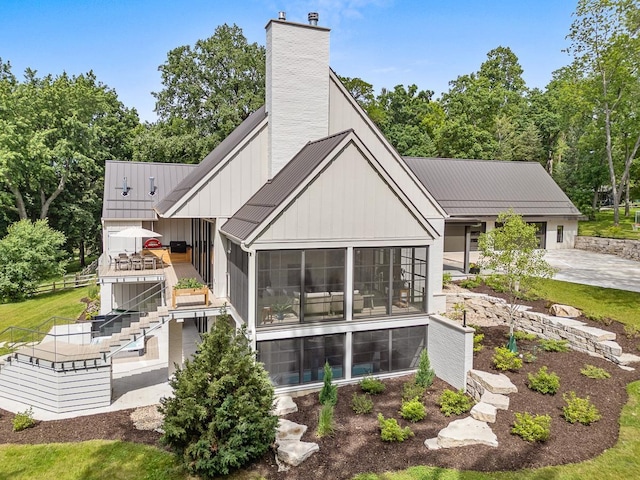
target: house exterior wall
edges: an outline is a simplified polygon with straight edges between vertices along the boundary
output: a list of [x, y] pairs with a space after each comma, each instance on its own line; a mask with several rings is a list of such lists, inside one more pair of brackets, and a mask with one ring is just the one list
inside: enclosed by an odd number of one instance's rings
[[256, 244], [275, 242], [316, 241], [324, 240], [334, 242], [349, 240], [401, 241], [406, 243], [423, 244], [431, 237], [393, 191], [372, 167], [354, 144], [350, 144], [321, 174], [272, 225], [269, 229], [262, 234]]
[[283, 21], [273, 20], [267, 25], [266, 62], [266, 107], [269, 118], [269, 179], [273, 177], [308, 141], [328, 136], [329, 88], [329, 29]]
[[234, 213], [257, 191], [267, 179], [267, 167], [266, 163], [268, 140], [268, 127], [263, 127], [241, 150], [221, 166], [213, 176], [207, 180], [191, 198], [173, 214], [171, 218], [208, 218], [229, 217]]
[[442, 213], [433, 201], [424, 194], [424, 189], [390, 145], [384, 138], [382, 134], [361, 109], [357, 106], [352, 98], [346, 98], [348, 94], [331, 75], [330, 84], [330, 97], [329, 134], [334, 134], [352, 128], [377, 160], [382, 163], [387, 172], [397, 183], [399, 187], [415, 205], [424, 217], [428, 219], [442, 217]]

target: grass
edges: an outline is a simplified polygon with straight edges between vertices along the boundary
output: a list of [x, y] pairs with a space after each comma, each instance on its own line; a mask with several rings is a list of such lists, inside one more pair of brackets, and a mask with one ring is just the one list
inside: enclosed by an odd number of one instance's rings
[[383, 474], [364, 474], [354, 477], [355, 480], [496, 480], [615, 480], [622, 478], [640, 478], [640, 381], [636, 381], [627, 386], [629, 400], [623, 409], [620, 419], [620, 435], [616, 445], [599, 456], [591, 460], [576, 464], [548, 467], [532, 470], [523, 470], [512, 472], [494, 472], [486, 473], [470, 471], [460, 471], [435, 467], [413, 467], [403, 471]]
[[[80, 300], [88, 295], [89, 287], [75, 289], [41, 295], [19, 302], [0, 304], [0, 332], [11, 326], [19, 326], [23, 328], [34, 328], [53, 316], [75, 319], [84, 311], [85, 305]], [[6, 335], [0, 335], [0, 341], [12, 340]]]
[[176, 463], [174, 455], [153, 447], [128, 442], [95, 440], [87, 442], [67, 444], [20, 445], [0, 445], [0, 478], [16, 480], [30, 480], [36, 478], [40, 480], [139, 480], [143, 479], [154, 480], [186, 480], [190, 478]]
[[539, 296], [554, 303], [571, 305], [583, 311], [584, 315], [603, 318], [607, 317], [618, 321], [624, 324], [640, 327], [640, 293], [620, 290], [545, 279], [540, 281], [534, 292]]
[[616, 238], [636, 239], [640, 239], [640, 231], [633, 232], [633, 224], [635, 220], [635, 211], [640, 210], [631, 208], [629, 217], [624, 217], [624, 208], [620, 209], [620, 218], [619, 229], [610, 230], [613, 225], [613, 210], [604, 210], [596, 213], [596, 219], [589, 221], [580, 221], [578, 225], [579, 235], [592, 236], [600, 236], [605, 237], [612, 236]]

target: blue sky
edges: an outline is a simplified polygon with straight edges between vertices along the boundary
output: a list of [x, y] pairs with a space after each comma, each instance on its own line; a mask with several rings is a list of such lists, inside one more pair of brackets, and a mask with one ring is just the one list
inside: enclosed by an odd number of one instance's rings
[[124, 104], [137, 109], [142, 120], [155, 121], [153, 92], [162, 88], [157, 67], [163, 63], [169, 50], [211, 36], [217, 26], [226, 23], [239, 25], [249, 41], [265, 44], [265, 24], [284, 10], [289, 21], [306, 22], [308, 12], [319, 11], [321, 25], [331, 28], [331, 66], [340, 75], [363, 78], [376, 88], [415, 84], [421, 89], [435, 90], [437, 96], [448, 89], [448, 82], [461, 75], [477, 71], [488, 51], [500, 45], [510, 47], [519, 58], [528, 87], [545, 87], [554, 70], [569, 63], [569, 56], [561, 50], [567, 46], [566, 36], [576, 4], [576, 0], [460, 0], [453, 2], [438, 0], [409, 1], [395, 0], [325, 0], [308, 1], [242, 0], [232, 1], [200, 0], [82, 0], [0, 0], [0, 57], [11, 62], [15, 74], [20, 76], [28, 66], [42, 74], [67, 72], [76, 75], [92, 69], [100, 81], [115, 89]]

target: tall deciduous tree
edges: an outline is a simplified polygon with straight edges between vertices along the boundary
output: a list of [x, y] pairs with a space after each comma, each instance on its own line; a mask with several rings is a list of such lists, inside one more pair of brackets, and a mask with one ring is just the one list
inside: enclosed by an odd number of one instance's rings
[[615, 225], [619, 224], [619, 205], [625, 188], [629, 181], [632, 164], [640, 148], [640, 5], [638, 0], [579, 0], [569, 35], [571, 42], [570, 52], [574, 58], [575, 65], [585, 78], [593, 81], [594, 89], [585, 89], [584, 94], [588, 95], [593, 104], [592, 121], [602, 126], [602, 137], [612, 191]]
[[553, 276], [554, 270], [544, 259], [545, 250], [538, 248], [538, 241], [536, 235], [536, 226], [528, 224], [521, 217], [512, 211], [500, 213], [497, 219], [498, 227], [480, 235], [478, 244], [481, 255], [480, 262], [483, 267], [499, 273], [508, 296], [510, 319], [510, 333], [513, 337], [514, 321], [514, 316], [521, 298], [525, 295], [538, 278], [549, 278]]
[[[157, 125], [148, 126], [137, 146], [142, 150], [136, 156], [140, 158], [154, 153], [153, 144], [156, 137], [165, 137], [163, 149], [157, 149], [154, 157], [147, 160], [162, 161], [177, 161], [172, 155], [179, 154], [178, 161], [199, 162], [203, 157], [202, 152], [215, 146], [221, 141], [251, 113], [260, 107], [265, 101], [265, 48], [255, 43], [248, 43], [239, 26], [223, 24], [217, 28], [212, 36], [204, 40], [198, 40], [194, 46], [181, 46], [170, 51], [165, 63], [159, 67], [164, 88], [156, 94], [156, 111], [161, 119]], [[195, 148], [188, 149], [184, 146], [195, 144]]]

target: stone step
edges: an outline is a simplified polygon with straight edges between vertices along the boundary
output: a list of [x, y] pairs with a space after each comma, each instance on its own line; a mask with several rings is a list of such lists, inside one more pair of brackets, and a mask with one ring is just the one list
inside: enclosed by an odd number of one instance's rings
[[272, 410], [273, 415], [277, 416], [281, 416], [286, 415], [290, 413], [294, 413], [298, 411], [298, 408], [296, 404], [293, 400], [291, 396], [281, 396], [276, 398], [274, 402], [274, 406]]
[[285, 441], [280, 443], [277, 450], [277, 457], [283, 462], [293, 466], [298, 466], [314, 453], [320, 450], [319, 449], [318, 443], [296, 441], [292, 441]]
[[280, 418], [276, 432], [276, 444], [280, 444], [280, 442], [293, 441], [300, 441], [302, 437], [306, 431], [308, 427], [305, 425], [300, 424], [284, 419]]
[[495, 423], [497, 414], [497, 409], [495, 405], [483, 402], [479, 402], [471, 409], [470, 413], [473, 418], [479, 421], [491, 423]]
[[510, 400], [508, 396], [501, 394], [496, 394], [486, 391], [482, 395], [480, 401], [482, 403], [486, 403], [492, 405], [497, 409], [504, 410], [508, 410], [509, 408]]
[[517, 393], [517, 388], [505, 374], [493, 374], [478, 370], [470, 370], [468, 375], [479, 383], [488, 391], [495, 394], [502, 394]]
[[480, 444], [494, 447], [498, 446], [497, 436], [493, 432], [486, 422], [479, 421], [471, 417], [453, 421], [445, 428], [438, 433], [438, 445], [442, 448], [447, 448]]

